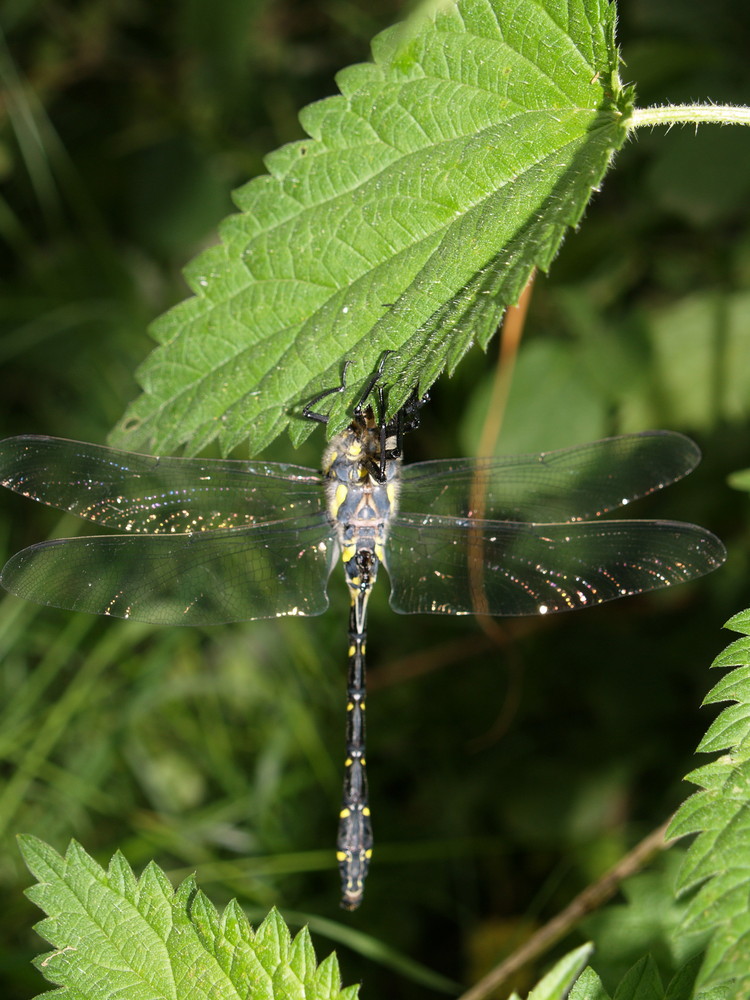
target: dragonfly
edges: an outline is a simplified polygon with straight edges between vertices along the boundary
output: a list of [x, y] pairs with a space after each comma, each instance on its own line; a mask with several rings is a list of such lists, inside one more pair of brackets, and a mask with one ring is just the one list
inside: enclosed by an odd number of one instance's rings
[[654, 431], [613, 437], [557, 451], [503, 457], [443, 459], [402, 465], [402, 430], [417, 425], [413, 410], [386, 423], [359, 404], [347, 429], [331, 439], [323, 454], [322, 471], [276, 462], [147, 456], [53, 437], [20, 435], [0, 442], [0, 484], [17, 493], [120, 533], [42, 541], [14, 555], [3, 568], [0, 583], [13, 594], [44, 605], [162, 625], [213, 625], [247, 620], [322, 614], [328, 606], [327, 583], [335, 565], [341, 561], [349, 594], [346, 756], [336, 855], [340, 872], [342, 907], [353, 911], [361, 902], [373, 846], [365, 757], [365, 650], [368, 600], [382, 564], [390, 579], [390, 605], [399, 614], [524, 616], [569, 611], [695, 579], [721, 566], [727, 553], [711, 532], [692, 524], [666, 520], [607, 519], [603, 517], [682, 478], [697, 466], [701, 452], [690, 439], [676, 432]]

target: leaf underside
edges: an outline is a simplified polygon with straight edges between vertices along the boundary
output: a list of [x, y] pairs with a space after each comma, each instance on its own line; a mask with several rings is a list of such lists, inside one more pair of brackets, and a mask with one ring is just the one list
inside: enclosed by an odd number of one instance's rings
[[299, 118], [311, 138], [285, 145], [266, 158], [268, 173], [234, 192], [240, 211], [221, 224], [221, 243], [199, 255], [185, 271], [194, 295], [154, 322], [151, 332], [159, 344], [137, 373], [144, 393], [132, 404], [111, 436], [111, 444], [133, 450], [196, 452], [217, 438], [224, 453], [246, 440], [256, 454], [286, 428], [296, 444], [314, 428], [300, 410], [316, 393], [339, 386], [344, 362], [350, 361], [345, 390], [324, 400], [330, 435], [342, 429], [384, 350], [391, 350], [382, 376], [392, 414], [416, 387], [423, 393], [446, 367], [451, 373], [473, 342], [485, 347], [507, 306], [516, 301], [534, 268], [548, 269], [568, 228], [578, 222], [614, 151], [622, 145], [632, 104], [631, 90], [620, 86], [614, 32], [615, 10], [608, 0], [459, 0], [432, 6], [430, 12], [378, 35], [372, 43], [373, 63], [351, 66], [336, 77], [341, 94], [304, 108]]
[[219, 913], [190, 877], [174, 891], [165, 875], [152, 861], [138, 880], [121, 854], [116, 854], [105, 871], [74, 841], [63, 857], [37, 838], [25, 836], [19, 839], [26, 864], [38, 882], [27, 891], [29, 898], [49, 915], [35, 929], [56, 948], [34, 963], [47, 980], [62, 987], [54, 996], [98, 1000], [126, 997], [130, 1000], [154, 1000], [159, 997], [181, 1000], [356, 1000], [358, 987], [342, 988], [335, 954], [318, 963], [306, 928], [293, 939], [278, 912], [273, 910], [255, 931], [235, 901]]

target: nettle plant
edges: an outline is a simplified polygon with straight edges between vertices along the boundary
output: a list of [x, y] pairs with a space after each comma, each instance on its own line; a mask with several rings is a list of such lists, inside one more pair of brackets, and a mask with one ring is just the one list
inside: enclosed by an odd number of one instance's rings
[[[143, 391], [110, 437], [114, 447], [155, 454], [182, 449], [192, 456], [215, 441], [224, 453], [247, 441], [256, 454], [284, 431], [299, 445], [316, 427], [302, 416], [305, 403], [347, 379], [326, 401], [328, 436], [344, 429], [373, 374], [380, 369], [387, 387], [385, 420], [425, 393], [443, 372], [453, 373], [472, 344], [484, 348], [535, 272], [548, 270], [568, 230], [577, 226], [618, 151], [637, 127], [684, 123], [750, 124], [750, 109], [707, 105], [637, 109], [633, 87], [623, 84], [615, 33], [615, 7], [606, 0], [457, 0], [430, 4], [372, 41], [373, 62], [350, 67], [336, 77], [340, 94], [303, 109], [300, 120], [309, 138], [282, 147], [265, 159], [268, 172], [234, 193], [239, 212], [223, 222], [220, 243], [197, 257], [185, 272], [194, 296], [167, 313], [152, 326], [158, 346], [137, 374]], [[55, 949], [38, 960], [38, 969], [67, 998], [355, 997], [358, 987], [342, 988], [335, 958], [318, 965], [306, 930], [293, 939], [275, 910], [254, 931], [240, 907], [232, 902], [220, 913], [189, 878], [175, 890], [154, 863], [138, 879], [119, 853], [105, 871], [74, 842], [64, 858], [35, 838], [24, 838], [21, 850], [37, 882], [28, 896], [49, 915], [37, 928]], [[683, 964], [667, 986], [650, 957], [640, 959], [617, 988], [616, 997], [741, 997], [750, 993], [748, 888], [750, 773], [750, 612], [728, 623], [741, 636], [716, 663], [733, 667], [708, 698], [728, 703], [699, 748], [725, 754], [689, 776], [701, 789], [680, 808], [668, 835], [697, 834], [677, 878], [677, 891], [691, 894], [672, 932]], [[463, 994], [474, 1000], [498, 988], [516, 967], [545, 951], [643, 861], [643, 850], [617, 868], [595, 900], [579, 901], [530, 941], [523, 951]], [[587, 963], [594, 949], [588, 945], [564, 955], [528, 995], [535, 998], [606, 998], [604, 986]]]

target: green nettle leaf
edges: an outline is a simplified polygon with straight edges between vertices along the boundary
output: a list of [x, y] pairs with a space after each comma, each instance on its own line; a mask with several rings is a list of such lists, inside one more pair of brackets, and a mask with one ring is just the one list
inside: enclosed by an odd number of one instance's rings
[[604, 988], [597, 974], [590, 968], [586, 968], [579, 977], [569, 994], [569, 1000], [611, 1000], [610, 996]]
[[665, 994], [661, 979], [656, 964], [651, 956], [644, 956], [624, 976], [615, 993], [614, 1000], [663, 1000]]
[[341, 988], [338, 965], [334, 954], [318, 965], [309, 934], [305, 928], [293, 940], [283, 920], [275, 909], [254, 932], [240, 907], [233, 901], [220, 914], [189, 877], [175, 892], [163, 872], [152, 862], [138, 880], [121, 854], [115, 854], [106, 872], [72, 841], [64, 858], [40, 840], [27, 836], [19, 838], [24, 859], [38, 883], [26, 891], [29, 898], [49, 915], [35, 929], [56, 948], [36, 961], [37, 968], [51, 982], [65, 988], [54, 994], [81, 1000], [112, 1000], [113, 996], [134, 1000], [203, 1000], [356, 1000], [358, 987]]
[[655, 963], [651, 956], [644, 956], [625, 974], [612, 996], [606, 991], [598, 975], [590, 968], [585, 969], [567, 996], [571, 1000], [737, 1000], [736, 995], [728, 988], [716, 987], [708, 991], [695, 992], [695, 981], [700, 958], [691, 959], [675, 973], [665, 989]]
[[683, 891], [700, 887], [690, 901], [683, 925], [683, 933], [710, 935], [698, 983], [702, 989], [727, 988], [731, 996], [750, 996], [750, 881], [748, 860], [750, 856], [750, 611], [735, 616], [726, 626], [744, 635], [726, 649], [712, 665], [721, 667], [734, 666], [734, 670], [723, 677], [706, 698], [706, 703], [732, 702], [714, 721], [698, 749], [705, 752], [724, 752], [717, 760], [692, 772], [687, 778], [702, 788], [681, 806], [669, 831], [670, 837], [698, 833], [687, 854], [677, 887]]
[[613, 998], [608, 994], [596, 973], [590, 967], [584, 970], [569, 994], [570, 1000], [664, 1000], [665, 994], [655, 963], [650, 956], [644, 956], [627, 972], [618, 986]]
[[266, 157], [268, 176], [258, 177], [234, 194], [240, 211], [221, 225], [221, 243], [200, 255], [185, 272], [194, 296], [160, 318], [152, 328], [159, 345], [138, 372], [144, 393], [129, 409], [110, 440], [120, 447], [166, 451], [185, 446], [192, 454], [217, 437], [225, 452], [248, 438], [255, 453], [286, 428], [297, 444], [313, 429], [299, 412], [315, 393], [339, 385], [344, 361], [351, 361], [345, 391], [323, 402], [330, 410], [329, 433], [340, 430], [385, 349], [391, 350], [383, 376], [392, 413], [416, 386], [423, 392], [446, 367], [451, 372], [473, 342], [486, 346], [508, 304], [515, 302], [534, 267], [548, 269], [568, 228], [577, 224], [614, 151], [623, 144], [632, 107], [632, 91], [619, 83], [614, 7], [608, 0], [456, 0], [432, 5], [428, 13], [374, 38], [372, 63], [344, 69], [336, 78], [341, 94], [305, 108], [299, 117], [310, 138], [289, 144]]

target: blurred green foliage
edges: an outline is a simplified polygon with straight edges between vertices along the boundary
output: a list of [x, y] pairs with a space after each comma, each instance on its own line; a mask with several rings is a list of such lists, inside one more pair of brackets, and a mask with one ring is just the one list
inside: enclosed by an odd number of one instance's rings
[[[192, 869], [217, 906], [236, 895], [255, 922], [277, 903], [291, 923], [309, 918], [320, 954], [339, 939], [344, 982], [365, 981], [364, 995], [414, 999], [436, 992], [398, 962], [400, 954], [453, 980], [467, 980], [560, 906], [670, 812], [687, 792], [680, 779], [709, 716], [698, 711], [712, 656], [725, 644], [720, 624], [749, 602], [747, 497], [725, 485], [726, 475], [748, 465], [750, 341], [750, 134], [709, 127], [637, 134], [621, 154], [578, 232], [569, 237], [549, 279], [537, 280], [500, 449], [535, 450], [655, 425], [690, 432], [704, 449], [704, 464], [684, 483], [640, 506], [640, 514], [694, 520], [720, 533], [731, 552], [724, 570], [688, 587], [572, 616], [504, 624], [501, 638], [484, 637], [473, 620], [397, 618], [381, 592], [373, 600], [369, 758], [377, 849], [363, 907], [353, 918], [340, 912], [333, 854], [343, 741], [344, 589], [333, 576], [331, 611], [321, 619], [259, 622], [209, 630], [156, 629], [35, 608], [7, 597], [0, 606], [0, 836], [0, 980], [6, 1000], [23, 1000], [43, 988], [28, 960], [41, 946], [31, 927], [40, 914], [21, 895], [29, 881], [12, 837], [18, 831], [36, 834], [62, 850], [71, 835], [104, 861], [119, 846], [136, 869], [153, 857], [179, 878]], [[133, 370], [149, 349], [147, 322], [186, 293], [178, 268], [213, 238], [213, 228], [231, 209], [229, 191], [260, 170], [264, 153], [301, 134], [295, 111], [334, 90], [334, 71], [366, 57], [369, 37], [397, 17], [399, 4], [347, 0], [186, 0], [182, 3], [7, 1], [2, 6], [0, 150], [0, 353], [4, 373], [0, 433], [49, 433], [101, 442], [136, 391]], [[621, 9], [619, 38], [640, 105], [700, 99], [749, 103], [750, 8], [741, 0], [630, 0]], [[494, 365], [492, 351], [473, 351], [453, 380], [438, 385], [420, 431], [408, 441], [410, 460], [469, 453], [476, 447]], [[1, 497], [0, 541], [6, 553], [73, 526], [11, 494]], [[602, 939], [594, 964], [606, 984], [617, 980], [627, 948], [623, 929]], [[297, 453], [282, 439], [268, 457], [316, 466], [322, 434]], [[672, 954], [655, 919], [649, 945], [667, 973]], [[496, 921], [503, 921], [494, 951], [486, 945]], [[642, 924], [632, 931], [639, 950], [646, 946]]]

